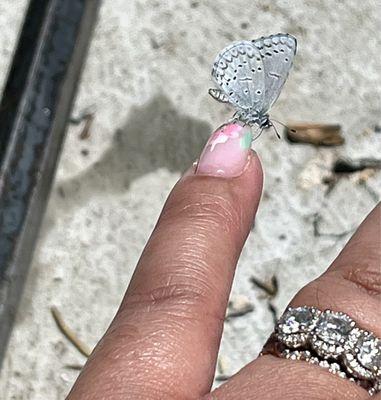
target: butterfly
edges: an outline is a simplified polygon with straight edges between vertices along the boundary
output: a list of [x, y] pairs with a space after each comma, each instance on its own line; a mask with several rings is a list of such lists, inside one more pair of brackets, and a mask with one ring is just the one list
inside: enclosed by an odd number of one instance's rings
[[256, 124], [262, 130], [273, 126], [268, 113], [271, 107], [276, 101], [289, 74], [297, 48], [297, 39], [288, 34], [279, 33], [249, 41], [241, 41], [235, 42], [223, 49], [216, 58], [212, 71], [212, 77], [218, 88], [209, 89], [209, 94], [218, 101], [232, 105], [237, 110], [232, 119], [251, 126]]

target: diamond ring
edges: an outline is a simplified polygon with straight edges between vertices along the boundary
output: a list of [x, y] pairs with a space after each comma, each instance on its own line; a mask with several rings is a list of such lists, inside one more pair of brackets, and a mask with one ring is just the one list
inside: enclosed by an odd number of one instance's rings
[[271, 354], [288, 359], [305, 361], [318, 365], [339, 376], [350, 380], [368, 390], [369, 394], [373, 395], [381, 391], [381, 339], [377, 338], [372, 332], [362, 329], [345, 313], [328, 310], [321, 311], [313, 307], [302, 306], [295, 308], [290, 307], [285, 312], [276, 325], [274, 332], [265, 346], [262, 355]]

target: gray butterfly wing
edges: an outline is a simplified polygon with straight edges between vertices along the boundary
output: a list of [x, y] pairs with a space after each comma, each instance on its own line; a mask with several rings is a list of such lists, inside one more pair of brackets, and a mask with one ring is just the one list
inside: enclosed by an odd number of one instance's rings
[[260, 53], [265, 71], [264, 77], [265, 93], [264, 99], [262, 106], [261, 113], [265, 115], [277, 99], [287, 78], [293, 62], [294, 57], [296, 53], [297, 43], [295, 38], [288, 34], [278, 34], [264, 37], [251, 41]]
[[265, 91], [264, 68], [260, 52], [250, 41], [240, 41], [232, 44], [222, 50], [215, 60], [212, 71], [212, 77], [221, 90], [228, 96], [229, 102], [236, 108], [246, 110], [252, 110], [259, 111], [262, 107]]

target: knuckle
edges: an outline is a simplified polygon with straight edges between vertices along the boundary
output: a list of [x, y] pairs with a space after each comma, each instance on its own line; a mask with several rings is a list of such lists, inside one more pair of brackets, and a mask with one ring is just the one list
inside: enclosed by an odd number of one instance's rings
[[378, 270], [381, 274], [381, 246], [379, 242], [374, 240], [369, 240], [366, 238], [361, 238], [348, 243], [346, 247], [346, 255], [339, 258], [339, 260], [334, 262], [334, 265], [337, 264], [340, 266], [345, 268], [345, 263], [349, 265], [355, 263], [360, 265], [365, 264], [373, 264], [378, 267]]
[[161, 307], [162, 304], [172, 303], [181, 304], [191, 304], [197, 301], [204, 296], [203, 290], [190, 284], [169, 284], [171, 285], [160, 286], [145, 292], [131, 294], [128, 299], [131, 304], [137, 304], [148, 305], [151, 307]]
[[[341, 292], [346, 289], [342, 286], [347, 286], [342, 278], [334, 274], [326, 273], [314, 280], [301, 289], [297, 296], [304, 299], [308, 299], [307, 303], [308, 302], [317, 307], [322, 309], [326, 309], [328, 304], [336, 304], [336, 294]], [[336, 290], [332, 290], [333, 287]]]
[[[180, 350], [176, 347], [181, 343], [179, 333], [195, 328], [198, 324], [205, 324], [206, 319], [222, 321], [224, 316], [219, 316], [217, 312], [209, 307], [210, 299], [204, 289], [200, 288], [196, 285], [186, 284], [170, 284], [172, 285], [159, 286], [149, 290], [139, 291], [126, 295], [116, 317], [98, 346], [98, 351], [107, 354], [107, 359], [119, 360], [121, 354], [133, 361], [141, 362], [164, 358], [171, 354], [175, 354]], [[143, 356], [135, 350], [139, 348], [145, 349]], [[155, 344], [161, 343], [160, 348]], [[131, 343], [134, 346], [132, 350]]]
[[348, 281], [353, 284], [358, 288], [363, 291], [372, 296], [377, 296], [381, 294], [381, 265], [376, 266], [372, 260], [368, 260], [364, 259], [361, 263], [355, 262], [348, 266], [342, 269], [341, 275], [344, 280]]
[[349, 296], [355, 296], [364, 303], [373, 299], [377, 305], [381, 294], [381, 271], [371, 262], [364, 262], [358, 263], [354, 263], [333, 271], [329, 271], [310, 283], [301, 290], [300, 295], [303, 298], [308, 298], [310, 302], [316, 306], [324, 309], [329, 304], [337, 304], [337, 302], [346, 302]]
[[353, 285], [358, 289], [372, 296], [376, 296], [381, 294], [381, 248], [380, 244], [374, 241], [364, 240], [357, 240], [347, 245], [346, 253], [337, 259], [333, 264], [333, 268], [344, 281]]
[[168, 316], [185, 320], [193, 320], [195, 321], [199, 319], [199, 313], [197, 310], [203, 309], [203, 317], [207, 316], [219, 320], [224, 319], [217, 312], [213, 312], [209, 307], [210, 301], [210, 292], [207, 287], [196, 282], [197, 283], [176, 283], [163, 286], [159, 286], [144, 292], [135, 292], [126, 297], [122, 312], [128, 313], [132, 310], [147, 314], [157, 315], [157, 313], [164, 313]]

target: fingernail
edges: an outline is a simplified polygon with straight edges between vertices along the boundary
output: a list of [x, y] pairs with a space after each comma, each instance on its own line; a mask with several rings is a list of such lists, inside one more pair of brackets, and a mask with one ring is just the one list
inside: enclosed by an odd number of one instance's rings
[[203, 175], [220, 176], [229, 178], [241, 175], [248, 161], [252, 139], [252, 134], [249, 126], [244, 126], [236, 122], [226, 124], [218, 128], [212, 135], [205, 147], [202, 153], [196, 170], [196, 174]]

